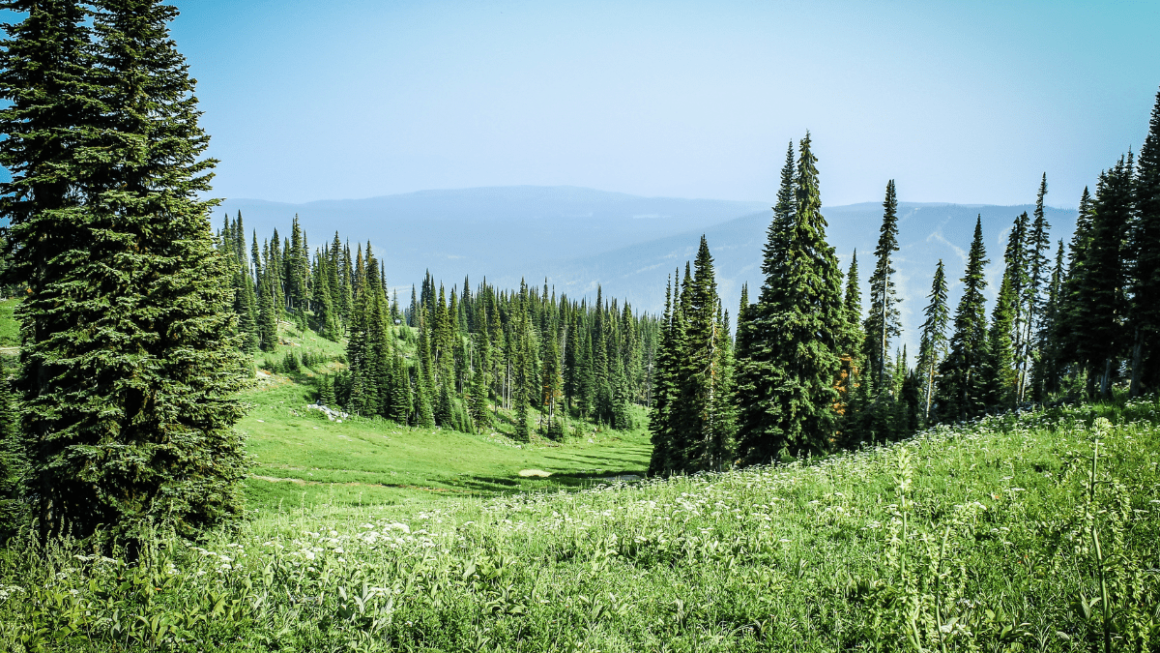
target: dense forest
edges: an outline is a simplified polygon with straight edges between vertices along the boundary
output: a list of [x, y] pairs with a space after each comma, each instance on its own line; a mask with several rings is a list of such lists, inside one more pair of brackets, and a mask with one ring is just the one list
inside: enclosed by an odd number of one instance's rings
[[735, 343], [730, 342], [728, 313], [722, 314], [708, 245], [703, 237], [693, 270], [673, 278], [661, 323], [651, 427], [655, 449], [650, 471], [655, 474], [719, 469], [731, 460], [762, 463], [906, 437], [931, 424], [966, 420], [1035, 403], [1109, 398], [1115, 383], [1125, 383], [1132, 397], [1156, 388], [1160, 301], [1160, 93], [1138, 159], [1130, 152], [1099, 176], [1094, 195], [1086, 187], [1079, 201], [1079, 218], [1069, 244], [1053, 241], [1044, 212], [1048, 178], [1042, 176], [1033, 213], [1015, 216], [1002, 256], [1002, 279], [988, 320], [985, 296], [987, 256], [981, 222], [977, 220], [956, 309], [950, 312], [947, 271], [941, 260], [933, 272], [916, 364], [910, 367], [906, 350], [891, 349], [901, 332], [893, 255], [899, 250], [896, 182], [887, 184], [867, 307], [862, 300], [857, 251], [844, 274], [826, 240], [819, 191], [819, 176], [808, 133], [796, 152], [790, 143], [762, 261], [764, 281], [754, 304], [743, 289]]
[[234, 219], [227, 218], [217, 238], [220, 253], [230, 262], [234, 301], [227, 309], [237, 313], [236, 331], [245, 351], [274, 350], [278, 344], [277, 322], [290, 321], [332, 340], [347, 340], [346, 371], [320, 380], [319, 400], [357, 415], [386, 417], [404, 425], [451, 427], [469, 433], [490, 427], [494, 414], [503, 409], [515, 411], [517, 437], [526, 441], [534, 429], [552, 439], [563, 439], [569, 415], [621, 429], [633, 427], [629, 405], [649, 405], [658, 320], [646, 314], [635, 315], [629, 305], [605, 300], [599, 290], [594, 304], [557, 295], [546, 283], [538, 290], [523, 283], [518, 290], [499, 290], [485, 281], [472, 288], [468, 278], [448, 291], [429, 274], [404, 308], [388, 286], [383, 263], [369, 243], [351, 248], [336, 231], [332, 242], [311, 252], [307, 235], [294, 219], [289, 236], [281, 239], [277, 231], [259, 247], [256, 233], [248, 245], [241, 213]]

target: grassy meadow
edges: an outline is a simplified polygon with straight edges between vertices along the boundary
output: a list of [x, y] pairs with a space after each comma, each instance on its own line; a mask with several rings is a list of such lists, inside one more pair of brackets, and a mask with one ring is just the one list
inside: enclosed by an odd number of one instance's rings
[[[611, 477], [645, 476], [651, 451], [645, 410], [636, 407], [636, 431], [614, 431], [574, 419], [569, 425], [570, 436], [562, 444], [535, 435], [529, 444], [511, 440], [515, 427], [511, 411], [499, 411], [494, 427], [476, 435], [445, 429], [410, 428], [387, 420], [362, 418], [330, 419], [319, 411], [306, 409], [316, 398], [315, 384], [319, 374], [340, 370], [343, 346], [283, 323], [281, 330], [284, 345], [277, 352], [257, 355], [258, 380], [242, 397], [249, 411], [238, 427], [247, 439], [247, 451], [253, 466], [246, 487], [248, 503], [259, 510], [283, 506], [370, 506], [420, 502], [437, 498], [482, 496], [589, 487]], [[288, 352], [327, 361], [289, 373], [269, 372], [281, 368]], [[538, 472], [550, 475], [521, 476], [519, 472]]]
[[[64, 543], [45, 549], [20, 541], [11, 543], [0, 564], [0, 646], [11, 651], [832, 651], [836, 650], [919, 651], [1155, 651], [1160, 644], [1160, 404], [1153, 400], [1056, 409], [991, 418], [955, 428], [940, 427], [906, 441], [813, 461], [635, 483], [613, 482], [576, 490], [468, 495], [470, 482], [437, 471], [439, 457], [419, 453], [414, 434], [382, 436], [373, 422], [357, 430], [298, 417], [250, 434], [259, 474], [318, 471], [337, 484], [410, 469], [449, 490], [438, 494], [384, 486], [379, 502], [320, 492], [297, 504], [256, 493], [255, 514], [238, 528], [195, 543], [161, 534], [137, 562], [98, 556]], [[464, 459], [503, 472], [525, 464], [574, 466], [615, 448], [612, 440], [575, 449], [520, 449], [470, 436], [426, 434], [449, 457], [462, 447]], [[253, 416], [292, 410], [297, 400], [289, 387], [275, 385]], [[323, 446], [326, 434], [351, 436], [352, 455]]]

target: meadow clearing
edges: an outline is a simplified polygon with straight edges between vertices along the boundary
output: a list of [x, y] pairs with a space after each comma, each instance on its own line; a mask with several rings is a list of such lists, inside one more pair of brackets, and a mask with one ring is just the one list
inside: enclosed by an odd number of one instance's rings
[[429, 492], [372, 501], [265, 502], [238, 529], [198, 542], [180, 541], [161, 532], [137, 562], [93, 554], [64, 542], [42, 550], [28, 541], [11, 542], [0, 567], [0, 646], [11, 651], [765, 651], [776, 650], [1151, 651], [1160, 643], [1160, 429], [1155, 399], [1053, 409], [988, 418], [965, 426], [935, 428], [907, 441], [813, 461], [635, 483], [614, 482], [587, 488], [482, 496]]

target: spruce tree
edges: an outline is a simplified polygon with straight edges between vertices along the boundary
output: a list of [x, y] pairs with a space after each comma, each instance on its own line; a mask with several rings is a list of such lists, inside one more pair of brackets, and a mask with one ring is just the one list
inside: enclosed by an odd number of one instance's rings
[[1015, 350], [1012, 334], [1014, 323], [1015, 306], [1018, 300], [1013, 289], [1013, 271], [1009, 269], [1003, 278], [993, 312], [990, 330], [988, 336], [987, 356], [982, 367], [986, 397], [985, 402], [988, 408], [1009, 408], [1018, 400], [1018, 373], [1014, 366], [1015, 360]]
[[925, 320], [922, 326], [918, 370], [922, 373], [923, 399], [923, 414], [926, 421], [930, 420], [932, 401], [934, 395], [936, 371], [946, 351], [946, 331], [949, 321], [948, 292], [943, 263], [940, 258], [933, 278], [931, 290], [927, 297], [930, 301], [924, 311]]
[[671, 461], [673, 440], [672, 433], [672, 418], [673, 402], [676, 396], [675, 377], [675, 367], [677, 363], [677, 353], [674, 349], [674, 334], [672, 325], [673, 309], [672, 276], [666, 286], [665, 305], [656, 357], [653, 390], [653, 401], [650, 410], [649, 428], [653, 447], [648, 472], [650, 476], [665, 474], [674, 469]]
[[[85, 122], [52, 126], [70, 131], [72, 154], [86, 163], [69, 169], [67, 157], [57, 160], [53, 181], [69, 186], [67, 211], [49, 188], [41, 199], [29, 194], [45, 171], [21, 148], [20, 137], [6, 139], [2, 161], [14, 174], [4, 189], [13, 240], [26, 269], [17, 270], [29, 287], [22, 317], [25, 340], [22, 353], [23, 430], [31, 442], [31, 481], [41, 532], [88, 536], [101, 527], [109, 537], [137, 543], [151, 522], [167, 522], [184, 536], [241, 514], [240, 482], [245, 468], [241, 438], [232, 428], [243, 412], [236, 398], [243, 360], [239, 350], [228, 259], [216, 252], [207, 214], [215, 202], [198, 198], [209, 191], [214, 160], [201, 158], [209, 139], [199, 126], [192, 79], [166, 28], [177, 10], [152, 0], [104, 0], [93, 3], [91, 58], [88, 82], [94, 90], [87, 110], [100, 112], [100, 131]], [[14, 100], [7, 117], [24, 123], [30, 118], [14, 116], [27, 96], [36, 97], [38, 83], [10, 69], [14, 44], [28, 35], [18, 28], [9, 31], [3, 95]], [[38, 6], [22, 25], [28, 27], [44, 16]], [[61, 237], [44, 237], [53, 221]], [[65, 8], [54, 29], [80, 17], [64, 18]], [[83, 110], [65, 120], [88, 120]]]
[[1023, 402], [1030, 383], [1033, 365], [1041, 356], [1037, 334], [1040, 328], [1047, 299], [1045, 295], [1051, 271], [1050, 264], [1050, 226], [1045, 217], [1045, 197], [1047, 193], [1046, 173], [1044, 173], [1039, 187], [1033, 221], [1027, 238], [1026, 253], [1027, 269], [1025, 275], [1027, 283], [1022, 303], [1026, 308], [1027, 315], [1020, 340], [1020, 350], [1016, 351], [1016, 362], [1018, 374], [1016, 401]]
[[702, 236], [694, 264], [695, 274], [688, 289], [688, 303], [681, 306], [685, 321], [684, 348], [681, 366], [679, 401], [681, 418], [679, 427], [688, 435], [685, 457], [692, 469], [719, 469], [731, 453], [733, 434], [725, 416], [717, 414], [721, 406], [719, 395], [730, 390], [723, 387], [724, 333], [719, 318], [720, 307], [712, 259], [705, 236]]
[[874, 375], [879, 389], [883, 389], [889, 363], [889, 347], [891, 338], [901, 335], [900, 314], [897, 306], [899, 302], [894, 282], [893, 253], [898, 251], [897, 200], [894, 181], [889, 180], [883, 205], [884, 212], [878, 243], [875, 250], [876, 266], [870, 278], [870, 309], [865, 322], [867, 365], [870, 373]]
[[277, 282], [271, 279], [268, 270], [264, 269], [259, 275], [261, 279], [258, 301], [258, 318], [257, 331], [259, 346], [262, 351], [271, 352], [275, 350], [278, 341], [277, 328], [277, 312], [275, 306], [275, 299], [272, 284]]
[[788, 221], [776, 214], [766, 247], [765, 280], [758, 303], [746, 312], [746, 351], [738, 366], [739, 447], [742, 457], [749, 462], [767, 462], [782, 454], [802, 454], [830, 450], [834, 436], [836, 391], [831, 387], [840, 367], [838, 334], [843, 330], [842, 276], [832, 249], [825, 240], [825, 220], [822, 215], [816, 164], [808, 133], [802, 141], [793, 182], [793, 212]]
[[554, 428], [557, 424], [556, 420], [558, 403], [563, 396], [563, 382], [557, 334], [554, 329], [550, 328], [545, 336], [546, 350], [541, 362], [541, 402], [542, 408], [546, 413], [547, 434], [552, 438], [558, 440], [562, 438], [562, 430], [558, 433]]
[[1127, 272], [1125, 261], [1125, 241], [1132, 214], [1132, 162], [1130, 155], [1127, 160], [1122, 158], [1113, 168], [1101, 174], [1094, 203], [1090, 239], [1078, 284], [1079, 301], [1075, 303], [1069, 319], [1079, 360], [1088, 366], [1089, 392], [1095, 380], [1100, 379], [1099, 395], [1108, 398], [1115, 360], [1121, 355], [1126, 344], [1124, 323], [1128, 306], [1125, 291]]
[[842, 416], [843, 440], [851, 441], [854, 434], [851, 431], [854, 418], [852, 411], [854, 407], [854, 388], [858, 385], [862, 370], [863, 357], [861, 354], [866, 338], [862, 325], [861, 313], [862, 309], [857, 252], [854, 250], [846, 277], [846, 284], [843, 304], [844, 318], [844, 328], [841, 340], [841, 370], [835, 386], [839, 394], [839, 410]]
[[1058, 392], [1064, 357], [1061, 347], [1060, 334], [1063, 326], [1061, 318], [1065, 267], [1064, 257], [1066, 248], [1060, 239], [1048, 289], [1047, 299], [1037, 336], [1040, 358], [1033, 370], [1032, 388], [1036, 400], [1043, 401], [1051, 394]]
[[987, 328], [983, 290], [986, 286], [985, 267], [988, 263], [983, 240], [980, 215], [977, 221], [963, 279], [964, 289], [954, 317], [948, 354], [939, 366], [938, 411], [941, 418], [961, 420], [981, 414], [986, 408], [985, 383], [980, 370], [987, 353]]
[[1131, 231], [1131, 248], [1134, 264], [1131, 273], [1131, 300], [1130, 313], [1132, 345], [1132, 377], [1130, 392], [1133, 397], [1140, 396], [1145, 390], [1157, 388], [1160, 371], [1156, 370], [1160, 348], [1155, 344], [1160, 331], [1160, 91], [1151, 115], [1149, 132], [1140, 150], [1135, 179], [1135, 214]]

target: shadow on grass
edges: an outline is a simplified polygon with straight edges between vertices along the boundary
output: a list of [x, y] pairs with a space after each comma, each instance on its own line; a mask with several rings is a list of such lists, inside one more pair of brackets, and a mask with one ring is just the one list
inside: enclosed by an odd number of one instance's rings
[[552, 490], [578, 491], [604, 483], [612, 482], [612, 477], [635, 476], [643, 479], [646, 475], [646, 470], [639, 468], [617, 469], [602, 469], [600, 471], [556, 473], [549, 477], [510, 477], [490, 475], [473, 475], [461, 477], [457, 484], [475, 494], [486, 496], [501, 496], [529, 492]]

